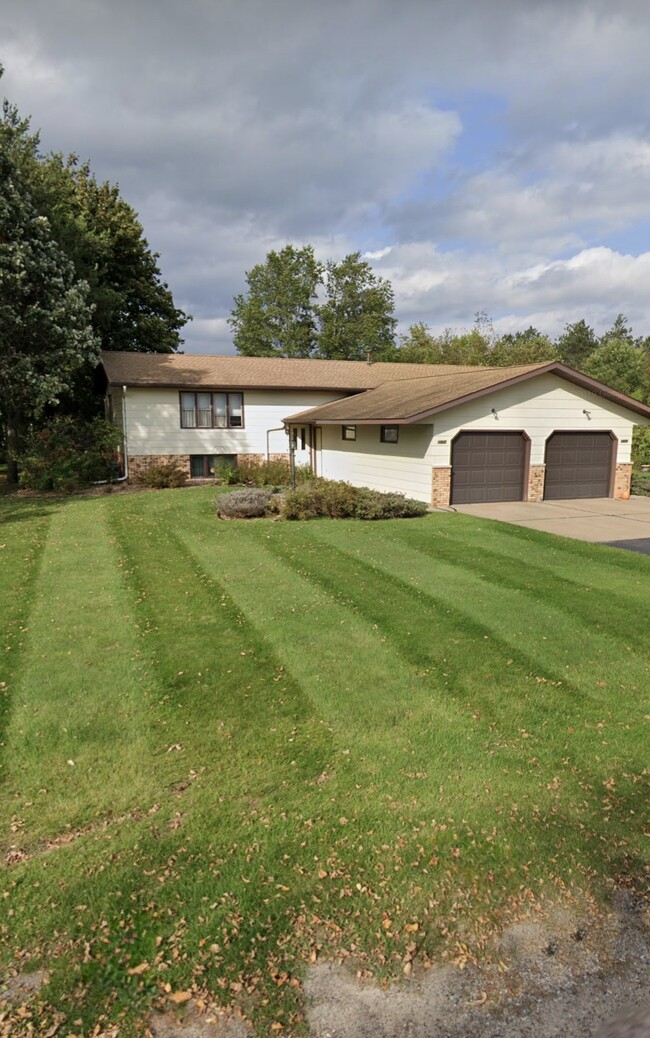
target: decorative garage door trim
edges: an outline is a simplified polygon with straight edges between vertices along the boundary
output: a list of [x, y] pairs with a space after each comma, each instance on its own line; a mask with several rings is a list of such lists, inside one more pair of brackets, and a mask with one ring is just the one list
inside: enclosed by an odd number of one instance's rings
[[544, 499], [550, 500], [609, 497], [613, 496], [617, 439], [611, 431], [556, 431], [548, 439], [546, 445], [546, 465]]
[[529, 465], [530, 439], [523, 431], [461, 431], [452, 441], [451, 504], [458, 504], [524, 500]]

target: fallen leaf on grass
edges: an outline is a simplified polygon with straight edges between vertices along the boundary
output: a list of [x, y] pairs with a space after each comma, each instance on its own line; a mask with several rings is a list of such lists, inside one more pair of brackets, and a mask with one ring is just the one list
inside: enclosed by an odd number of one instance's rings
[[127, 974], [134, 976], [138, 976], [145, 972], [149, 968], [149, 964], [146, 960], [138, 965], [127, 970]]
[[169, 1000], [175, 1004], [180, 1005], [190, 1001], [192, 996], [190, 991], [178, 991], [173, 993], [168, 996]]

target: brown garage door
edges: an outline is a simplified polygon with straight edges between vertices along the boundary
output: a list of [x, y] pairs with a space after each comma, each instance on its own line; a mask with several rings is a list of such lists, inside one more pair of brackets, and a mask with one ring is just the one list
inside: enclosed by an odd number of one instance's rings
[[523, 499], [526, 448], [526, 442], [520, 432], [463, 432], [456, 437], [452, 449], [452, 475], [451, 504], [495, 502], [500, 501], [518, 501]]
[[582, 432], [556, 432], [548, 439], [546, 450], [546, 470], [544, 498], [549, 500], [606, 497], [610, 496], [613, 441], [609, 433], [605, 432], [586, 433]]

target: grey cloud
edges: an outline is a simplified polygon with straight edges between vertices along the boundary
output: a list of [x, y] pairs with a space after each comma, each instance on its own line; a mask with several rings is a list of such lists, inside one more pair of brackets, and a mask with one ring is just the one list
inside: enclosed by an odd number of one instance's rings
[[[197, 323], [187, 329], [188, 346], [205, 349], [211, 334], [226, 344], [224, 325], [234, 294], [244, 287], [244, 271], [286, 240], [314, 242], [320, 250], [380, 249], [387, 244], [426, 243], [426, 248], [402, 248], [403, 269], [397, 271], [400, 317], [462, 323], [478, 308], [509, 314], [507, 277], [532, 264], [580, 250], [585, 241], [606, 244], [609, 231], [629, 225], [649, 210], [643, 147], [650, 118], [646, 87], [650, 16], [642, 0], [567, 2], [563, 0], [342, 0], [319, 4], [288, 0], [140, 0], [135, 4], [122, 0], [6, 0], [0, 11], [1, 59], [7, 67], [2, 89], [42, 127], [44, 145], [89, 157], [98, 177], [117, 181], [138, 212], [179, 305], [196, 313]], [[479, 171], [452, 170], [451, 156], [462, 127], [452, 99], [483, 91], [502, 100], [505, 140]], [[538, 313], [542, 283], [530, 286], [527, 306]], [[464, 251], [435, 250], [436, 241], [462, 242]], [[435, 293], [426, 284], [431, 272], [441, 275]]]

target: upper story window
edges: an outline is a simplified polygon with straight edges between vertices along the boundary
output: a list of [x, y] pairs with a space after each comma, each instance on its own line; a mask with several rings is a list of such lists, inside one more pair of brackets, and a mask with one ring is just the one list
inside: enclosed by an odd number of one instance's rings
[[216, 392], [181, 392], [180, 397], [180, 408], [181, 428], [244, 428], [243, 394], [239, 392], [234, 393]]
[[387, 443], [398, 443], [399, 427], [396, 425], [382, 425], [380, 428], [380, 442]]
[[342, 437], [343, 440], [352, 441], [356, 441], [356, 425], [341, 425]]

